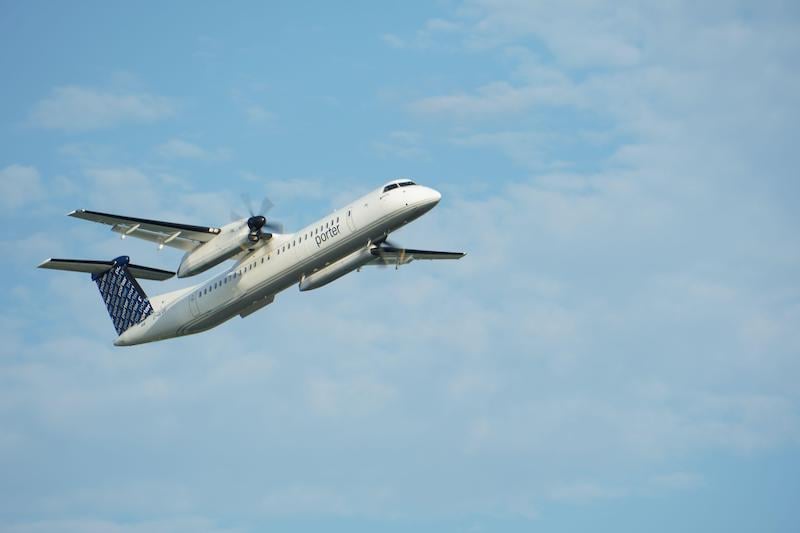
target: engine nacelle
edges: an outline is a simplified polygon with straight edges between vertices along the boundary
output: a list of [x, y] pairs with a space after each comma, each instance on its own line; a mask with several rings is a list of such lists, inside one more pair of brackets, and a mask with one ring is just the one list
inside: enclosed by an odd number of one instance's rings
[[[205, 271], [236, 255], [246, 249], [251, 249], [260, 245], [260, 242], [252, 242], [249, 238], [251, 231], [246, 222], [238, 221], [222, 227], [220, 233], [210, 241], [199, 246], [185, 255], [177, 271], [177, 277], [181, 278], [195, 275]], [[268, 233], [265, 237], [261, 237], [262, 242], [269, 237]]]
[[299, 284], [300, 291], [306, 291], [315, 289], [323, 286], [366, 264], [376, 258], [371, 251], [375, 247], [374, 245], [369, 247], [360, 249], [322, 269], [302, 279]]

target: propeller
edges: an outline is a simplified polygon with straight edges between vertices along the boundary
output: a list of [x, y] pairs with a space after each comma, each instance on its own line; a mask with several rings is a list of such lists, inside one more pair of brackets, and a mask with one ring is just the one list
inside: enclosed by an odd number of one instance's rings
[[378, 265], [379, 267], [384, 268], [388, 266], [386, 259], [385, 249], [387, 248], [399, 251], [399, 257], [395, 265], [396, 271], [401, 263], [402, 264], [405, 258], [405, 248], [391, 241], [387, 238], [385, 238], [377, 244], [377, 250], [378, 253], [383, 262]]
[[[273, 233], [284, 233], [284, 226], [280, 222], [274, 221], [268, 221], [265, 215], [274, 205], [268, 197], [264, 197], [258, 211], [258, 215], [254, 209], [250, 196], [246, 193], [242, 193], [241, 197], [246, 208], [250, 216], [247, 220], [247, 225], [250, 231], [248, 237], [249, 241], [255, 243], [267, 235]], [[232, 212], [232, 216], [235, 219], [243, 218]], [[267, 232], [262, 231], [267, 229]]]

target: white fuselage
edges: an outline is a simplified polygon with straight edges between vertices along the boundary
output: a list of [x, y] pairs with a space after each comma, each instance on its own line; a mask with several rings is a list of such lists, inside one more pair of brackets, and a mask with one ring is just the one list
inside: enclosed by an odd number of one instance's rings
[[246, 256], [232, 268], [198, 285], [173, 292], [149, 297], [155, 311], [143, 321], [123, 332], [115, 341], [115, 345], [124, 346], [139, 344], [202, 332], [218, 325], [237, 315], [245, 316], [272, 302], [277, 293], [313, 274], [383, 239], [390, 233], [432, 209], [442, 196], [429, 187], [414, 185], [395, 188], [387, 192], [380, 188], [366, 195], [295, 233], [275, 235]]

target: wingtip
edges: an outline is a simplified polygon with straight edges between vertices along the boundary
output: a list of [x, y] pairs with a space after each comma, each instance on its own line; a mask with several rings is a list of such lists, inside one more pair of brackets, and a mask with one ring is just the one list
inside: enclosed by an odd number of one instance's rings
[[67, 216], [75, 216], [79, 213], [85, 212], [85, 209], [76, 209], [67, 213]]
[[45, 268], [45, 264], [46, 265], [52, 261], [52, 258], [49, 258], [45, 260], [38, 265], [37, 264], [37, 268]]

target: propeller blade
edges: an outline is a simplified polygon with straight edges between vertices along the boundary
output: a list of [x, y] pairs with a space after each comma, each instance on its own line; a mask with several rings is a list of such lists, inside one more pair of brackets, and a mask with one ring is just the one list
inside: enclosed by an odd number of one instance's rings
[[386, 256], [385, 251], [388, 249], [399, 252], [399, 256], [395, 263], [395, 269], [398, 269], [405, 259], [405, 248], [391, 241], [387, 237], [380, 242], [377, 248], [378, 253], [382, 261], [378, 266], [383, 267], [389, 266], [386, 260]]
[[383, 269], [388, 267], [388, 265], [386, 262], [386, 257], [384, 252], [383, 251], [381, 246], [378, 246], [377, 250], [380, 258], [381, 258], [381, 262], [376, 265], [379, 268]]
[[266, 215], [266, 213], [274, 207], [274, 205], [269, 198], [265, 196], [262, 201], [259, 211], [260, 215]]
[[[270, 238], [272, 233], [284, 233], [284, 225], [277, 221], [267, 221], [265, 214], [275, 206], [270, 199], [265, 196], [262, 201], [258, 213], [254, 211], [251, 196], [246, 192], [239, 195], [250, 216], [247, 219], [247, 224], [250, 230], [249, 241], [256, 242], [263, 238]], [[241, 217], [234, 211], [230, 211], [234, 221], [240, 220], [245, 217]]]
[[265, 223], [263, 227], [265, 229], [271, 230], [272, 232], [281, 234], [284, 233], [284, 225], [277, 221], [272, 220]]
[[246, 208], [251, 217], [256, 215], [253, 206], [252, 200], [250, 194], [245, 192], [241, 194], [242, 201], [243, 201]]

